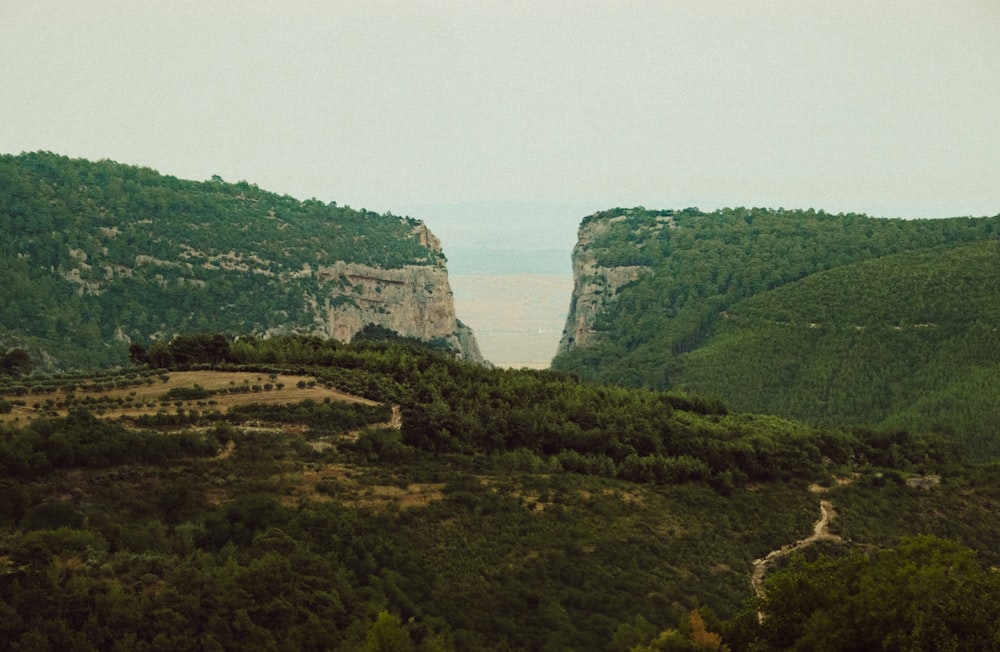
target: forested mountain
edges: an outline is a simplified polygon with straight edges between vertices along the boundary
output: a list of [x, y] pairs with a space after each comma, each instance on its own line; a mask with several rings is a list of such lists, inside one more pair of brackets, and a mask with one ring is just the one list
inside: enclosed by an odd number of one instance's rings
[[[580, 372], [504, 370], [468, 363], [475, 346], [453, 315], [441, 247], [420, 222], [270, 194], [246, 183], [190, 182], [106, 161], [92, 163], [43, 153], [0, 158], [2, 233], [0, 363], [0, 650], [337, 650], [382, 651], [577, 650], [1000, 649], [999, 465], [969, 463], [948, 426], [902, 429], [892, 420], [934, 414], [953, 397], [995, 386], [993, 359], [980, 350], [997, 339], [988, 270], [996, 265], [998, 219], [908, 223], [849, 216], [762, 211], [680, 212], [615, 211], [586, 219], [575, 256], [577, 290], [559, 365]], [[802, 385], [825, 375], [854, 374], [823, 398], [861, 391], [860, 413], [886, 407], [883, 427], [828, 427], [733, 407], [710, 395], [657, 388], [760, 380], [728, 369], [752, 354], [768, 357], [760, 372]], [[876, 355], [893, 375], [880, 386], [864, 374]], [[888, 392], [912, 412], [877, 401]], [[64, 369], [115, 366], [99, 374]], [[943, 385], [932, 368], [954, 370]], [[790, 352], [774, 351], [774, 331]]]
[[456, 321], [440, 243], [420, 221], [274, 194], [247, 182], [227, 183], [216, 177], [206, 182], [185, 181], [146, 169], [106, 161], [92, 162], [42, 152], [0, 157], [0, 324], [0, 345], [29, 349], [38, 366], [90, 368], [127, 362], [128, 342], [167, 339], [179, 332], [277, 333], [302, 332], [347, 339], [371, 323], [406, 336], [439, 343], [474, 358], [479, 355], [470, 331]]
[[972, 452], [985, 457], [1000, 454], [1000, 444], [989, 429], [996, 420], [996, 388], [1000, 384], [997, 327], [1000, 310], [997, 246], [1000, 217], [908, 221], [813, 212], [740, 208], [705, 213], [692, 209], [681, 211], [614, 210], [584, 219], [573, 258], [577, 286], [555, 368], [626, 386], [690, 389], [713, 394], [741, 410], [780, 414], [828, 425], [882, 424], [900, 428], [949, 431]]
[[[720, 403], [690, 395], [587, 384], [559, 372], [487, 369], [411, 343], [341, 342], [301, 336], [230, 340], [216, 336], [184, 336], [162, 348], [173, 368], [0, 380], [0, 395], [13, 406], [0, 427], [0, 647], [7, 649], [146, 650], [567, 650], [998, 649], [1000, 576], [988, 569], [1000, 562], [997, 467], [965, 465], [941, 438], [930, 435], [822, 429], [774, 417], [733, 413]], [[822, 530], [823, 543], [801, 544], [808, 533]]]
[[699, 348], [681, 357], [673, 380], [678, 386], [697, 387], [730, 398], [733, 408], [788, 415], [828, 423], [870, 424], [913, 430], [930, 429], [951, 435], [979, 457], [1000, 457], [1000, 437], [995, 436], [1000, 396], [1000, 241], [991, 241], [899, 254], [822, 272], [734, 305], [717, 324]]

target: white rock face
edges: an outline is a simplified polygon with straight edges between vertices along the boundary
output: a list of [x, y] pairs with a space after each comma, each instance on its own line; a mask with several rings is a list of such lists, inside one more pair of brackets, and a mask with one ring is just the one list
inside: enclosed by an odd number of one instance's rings
[[597, 255], [590, 245], [602, 234], [607, 231], [612, 221], [624, 218], [612, 218], [612, 220], [593, 220], [581, 226], [578, 232], [578, 240], [572, 254], [574, 286], [568, 314], [559, 347], [559, 353], [578, 347], [586, 347], [593, 343], [598, 334], [593, 327], [596, 317], [614, 300], [619, 289], [650, 271], [650, 267], [634, 266], [604, 267], [597, 264]]
[[[309, 279], [309, 289], [303, 299], [311, 316], [311, 323], [288, 323], [272, 326], [264, 334], [270, 336], [293, 332], [304, 333], [350, 342], [366, 325], [373, 324], [391, 330], [402, 336], [425, 341], [443, 341], [462, 358], [477, 363], [483, 362], [474, 334], [456, 318], [453, 297], [439, 239], [421, 222], [412, 230], [421, 245], [428, 248], [429, 254], [424, 263], [407, 265], [401, 268], [386, 268], [342, 261], [327, 265], [314, 266], [307, 263], [299, 269], [282, 268], [282, 261], [262, 260], [251, 253], [237, 252], [209, 255], [182, 244], [181, 262], [158, 260], [146, 255], [136, 255], [136, 266], [162, 267], [193, 272], [199, 268], [224, 273], [262, 277], [262, 286]], [[78, 280], [84, 290], [98, 295], [104, 285], [87, 288]], [[204, 285], [204, 281], [182, 278], [177, 281]]]
[[320, 288], [327, 292], [316, 300], [316, 326], [324, 335], [347, 343], [369, 323], [392, 330], [401, 335], [426, 341], [445, 340], [466, 359], [482, 362], [472, 331], [457, 321], [446, 269], [443, 265], [409, 265], [399, 269], [384, 269], [351, 263], [338, 262], [333, 265], [320, 267], [313, 272]]

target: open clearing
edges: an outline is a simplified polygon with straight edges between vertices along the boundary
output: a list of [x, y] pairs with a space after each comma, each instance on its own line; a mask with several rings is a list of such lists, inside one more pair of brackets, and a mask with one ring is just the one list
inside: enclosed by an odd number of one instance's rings
[[[127, 387], [117, 387], [98, 390], [82, 389], [88, 385], [88, 381], [76, 381], [77, 388], [71, 391], [67, 388], [18, 396], [3, 393], [3, 399], [16, 403], [10, 413], [0, 415], [0, 423], [25, 423], [40, 416], [65, 416], [71, 407], [82, 406], [103, 418], [132, 417], [155, 414], [162, 411], [173, 412], [179, 409], [226, 413], [232, 406], [251, 404], [284, 404], [297, 403], [307, 399], [319, 402], [326, 400], [377, 405], [373, 401], [325, 387], [311, 376], [229, 371], [185, 371], [167, 373], [162, 376], [151, 376], [147, 382]], [[203, 398], [188, 400], [165, 398], [169, 391], [179, 389], [193, 389], [197, 386], [212, 394]]]

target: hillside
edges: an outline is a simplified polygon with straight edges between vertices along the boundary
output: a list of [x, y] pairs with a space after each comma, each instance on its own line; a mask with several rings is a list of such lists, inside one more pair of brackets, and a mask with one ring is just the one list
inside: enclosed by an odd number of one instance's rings
[[674, 383], [726, 397], [735, 409], [781, 414], [828, 424], [878, 426], [913, 430], [928, 429], [949, 434], [981, 459], [1000, 457], [1000, 441], [995, 434], [1000, 396], [1000, 241], [990, 241], [895, 255], [822, 272], [739, 303], [729, 309], [696, 350], [679, 356]]
[[829, 425], [881, 424], [907, 428], [976, 429], [963, 441], [979, 454], [1000, 453], [983, 440], [984, 428], [994, 421], [989, 367], [995, 350], [990, 322], [998, 312], [993, 244], [1000, 231], [1000, 217], [907, 221], [801, 211], [727, 209], [708, 214], [692, 209], [677, 211], [616, 210], [585, 218], [574, 254], [575, 289], [555, 368], [622, 385], [698, 390], [713, 393], [739, 409], [780, 414]]
[[[837, 432], [771, 417], [728, 413], [722, 405], [684, 395], [583, 384], [561, 373], [483, 368], [408, 344], [342, 343], [302, 337], [230, 340], [222, 363], [190, 363], [186, 370], [138, 368], [112, 375], [33, 377], [24, 395], [17, 380], [0, 383], [5, 401], [59, 394], [64, 405], [40, 406], [31, 419], [0, 427], [0, 630], [12, 649], [88, 649], [602, 650], [707, 648], [706, 640], [738, 649], [780, 650], [817, 631], [846, 634], [799, 616], [863, 610], [865, 641], [904, 636], [922, 650], [947, 640], [961, 649], [997, 649], [979, 644], [996, 619], [997, 575], [985, 569], [1000, 562], [997, 467], [963, 466], [934, 437]], [[167, 404], [143, 415], [103, 407], [141, 395]], [[226, 407], [227, 397], [245, 396], [244, 382], [276, 385], [249, 392], [257, 402]], [[774, 560], [795, 546], [804, 548], [785, 571]], [[857, 586], [892, 586], [900, 595], [857, 592]], [[849, 577], [877, 580], [838, 583], [836, 568]], [[826, 542], [806, 547], [810, 531]]]
[[0, 157], [0, 338], [0, 346], [29, 349], [37, 366], [52, 369], [126, 363], [129, 343], [168, 339], [180, 332], [222, 332], [249, 334], [310, 333], [347, 341], [368, 324], [441, 345], [476, 361], [479, 355], [472, 332], [456, 319], [443, 253], [438, 239], [420, 221], [273, 194], [246, 182], [227, 183], [218, 178], [205, 182], [184, 181], [149, 170], [106, 161], [90, 162], [43, 152]]

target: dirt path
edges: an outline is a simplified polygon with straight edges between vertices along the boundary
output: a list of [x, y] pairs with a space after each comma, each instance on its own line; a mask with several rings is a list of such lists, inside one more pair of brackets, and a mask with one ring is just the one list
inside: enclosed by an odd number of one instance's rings
[[[754, 560], [753, 565], [752, 585], [758, 597], [764, 599], [763, 580], [771, 565], [795, 551], [802, 549], [819, 541], [829, 541], [837, 543], [845, 543], [841, 536], [829, 532], [829, 525], [836, 517], [836, 512], [831, 502], [826, 500], [820, 500], [820, 518], [814, 523], [812, 535], [768, 553], [764, 558]], [[763, 622], [764, 616], [763, 612], [758, 612], [758, 619]]]

